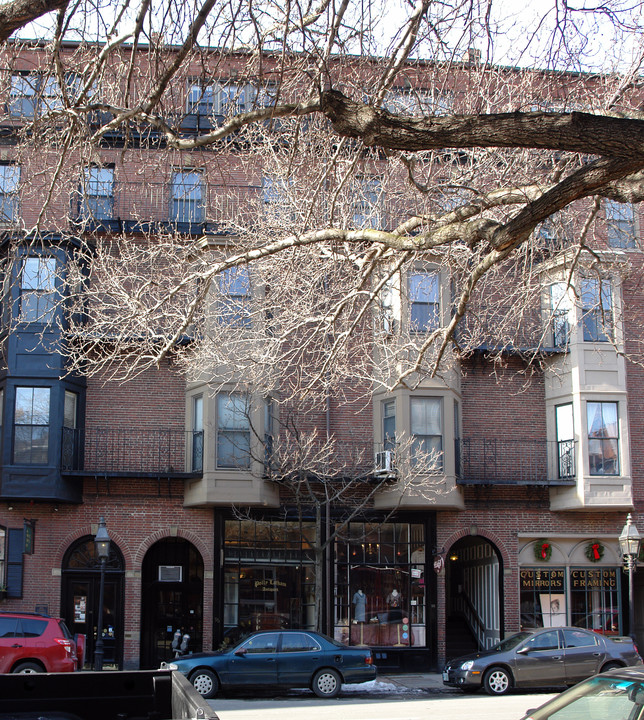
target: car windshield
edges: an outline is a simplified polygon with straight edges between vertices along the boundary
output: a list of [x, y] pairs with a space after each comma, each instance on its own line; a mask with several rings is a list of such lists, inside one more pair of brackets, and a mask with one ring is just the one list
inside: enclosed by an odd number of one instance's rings
[[644, 683], [623, 679], [597, 676], [562, 694], [542, 708], [531, 712], [529, 720], [607, 720], [642, 720], [644, 716]]
[[524, 632], [519, 632], [505, 639], [491, 648], [493, 651], [504, 652], [515, 648], [521, 643], [532, 636], [532, 633]]

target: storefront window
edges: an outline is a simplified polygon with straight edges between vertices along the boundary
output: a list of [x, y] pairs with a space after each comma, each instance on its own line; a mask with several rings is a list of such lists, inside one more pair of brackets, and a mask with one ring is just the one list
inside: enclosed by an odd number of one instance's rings
[[566, 625], [566, 607], [565, 580], [566, 572], [564, 568], [542, 569], [522, 568], [520, 575], [520, 588], [521, 628], [557, 627]]
[[353, 645], [388, 646], [422, 646], [426, 644], [425, 625], [426, 621], [425, 548], [424, 526], [419, 524], [389, 523], [378, 524], [352, 523], [345, 538], [336, 542], [335, 639]]
[[587, 569], [565, 568], [540, 569], [534, 568], [522, 568], [520, 575], [521, 628], [546, 627], [557, 627], [569, 624], [605, 634], [621, 634], [622, 628], [619, 568], [591, 568]]
[[241, 637], [256, 630], [289, 628], [315, 629], [315, 571], [311, 541], [315, 536], [315, 526], [310, 523], [267, 521], [228, 520], [225, 526], [224, 623], [224, 642], [235, 642]]
[[570, 569], [571, 623], [576, 626], [594, 630], [603, 634], [614, 635], [621, 634], [620, 594], [617, 568], [596, 568], [591, 569]]

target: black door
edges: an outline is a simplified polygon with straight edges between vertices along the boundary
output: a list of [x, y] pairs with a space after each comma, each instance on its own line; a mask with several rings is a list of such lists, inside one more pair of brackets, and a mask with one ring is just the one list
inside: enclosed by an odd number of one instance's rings
[[[100, 586], [100, 563], [95, 555], [93, 538], [86, 538], [73, 545], [66, 554], [63, 569], [62, 596], [62, 614], [72, 634], [84, 634], [86, 638], [84, 661], [84, 668], [93, 667], [98, 625], [98, 605]], [[121, 554], [112, 542], [110, 556], [105, 567], [103, 618], [104, 664], [122, 668], [123, 660], [123, 562]]]
[[188, 652], [199, 652], [202, 648], [203, 578], [203, 562], [196, 548], [188, 541], [178, 538], [168, 538], [158, 542], [150, 548], [145, 557], [142, 570], [141, 663], [141, 669], [158, 668], [161, 662], [171, 659], [175, 653], [172, 645], [175, 635], [179, 634], [182, 639], [187, 636], [185, 643]]

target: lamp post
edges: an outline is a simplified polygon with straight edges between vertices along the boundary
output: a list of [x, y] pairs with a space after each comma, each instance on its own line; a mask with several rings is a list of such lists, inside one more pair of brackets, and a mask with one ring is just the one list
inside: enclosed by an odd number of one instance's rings
[[94, 655], [94, 669], [100, 672], [103, 668], [104, 647], [103, 636], [103, 612], [104, 596], [105, 568], [106, 562], [109, 556], [111, 540], [106, 528], [104, 517], [100, 516], [98, 531], [94, 540], [97, 557], [100, 559], [100, 581], [97, 628], [97, 637]]
[[636, 569], [638, 555], [640, 550], [641, 538], [636, 526], [632, 522], [631, 514], [629, 513], [625, 524], [619, 537], [619, 542], [620, 550], [625, 562], [625, 569], [628, 573], [629, 579], [629, 634], [635, 641], [634, 624], [634, 591], [633, 576]]

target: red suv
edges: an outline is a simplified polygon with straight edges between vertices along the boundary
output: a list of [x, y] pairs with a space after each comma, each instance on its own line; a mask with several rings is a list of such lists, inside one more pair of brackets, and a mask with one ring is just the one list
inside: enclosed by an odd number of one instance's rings
[[0, 612], [0, 673], [70, 672], [76, 670], [80, 665], [77, 650], [82, 652], [84, 645], [84, 636], [77, 642], [62, 620], [39, 614], [26, 612]]

